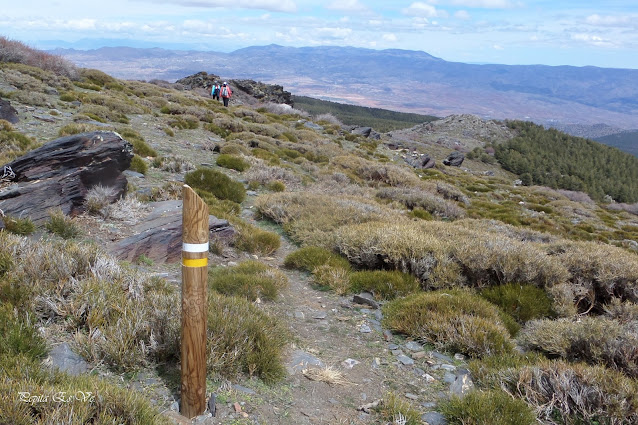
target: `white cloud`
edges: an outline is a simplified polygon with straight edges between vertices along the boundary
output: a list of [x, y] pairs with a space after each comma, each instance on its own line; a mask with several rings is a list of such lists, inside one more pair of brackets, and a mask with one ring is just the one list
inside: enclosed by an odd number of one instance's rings
[[[628, 16], [601, 16], [597, 14], [587, 16], [586, 23], [591, 25], [600, 26], [627, 26], [632, 24], [632, 18]], [[633, 18], [634, 23], [637, 23], [638, 19]]]
[[342, 39], [347, 37], [351, 35], [353, 31], [349, 28], [329, 27], [325, 27], [321, 28], [317, 28], [317, 32], [319, 36], [326, 38], [338, 39]]
[[471, 18], [470, 14], [465, 10], [460, 10], [456, 12], [455, 11], [454, 16], [455, 18], [463, 20], [470, 20]]
[[384, 34], [382, 37], [384, 41], [392, 42], [396, 42], [398, 39], [396, 35], [391, 33], [389, 34]]
[[294, 0], [146, 0], [153, 3], [173, 4], [190, 7], [213, 8], [229, 8], [252, 9], [265, 10], [275, 12], [285, 12], [292, 13], [297, 11], [297, 6]]
[[334, 10], [353, 12], [359, 12], [368, 11], [367, 7], [362, 4], [357, 0], [335, 0], [326, 6], [327, 9]]
[[439, 16], [437, 9], [432, 5], [421, 2], [414, 2], [407, 8], [403, 9], [403, 14], [410, 16], [425, 18], [431, 18]]
[[498, 50], [504, 50], [504, 47], [500, 45], [493, 45], [493, 49]]
[[599, 36], [595, 35], [581, 33], [571, 34], [571, 39], [575, 41], [581, 41], [586, 43], [592, 45], [599, 47], [610, 47], [614, 45], [614, 44], [611, 40], [607, 40]]
[[449, 3], [456, 6], [475, 8], [502, 9], [505, 8], [512, 8], [518, 6], [509, 0], [453, 0]]

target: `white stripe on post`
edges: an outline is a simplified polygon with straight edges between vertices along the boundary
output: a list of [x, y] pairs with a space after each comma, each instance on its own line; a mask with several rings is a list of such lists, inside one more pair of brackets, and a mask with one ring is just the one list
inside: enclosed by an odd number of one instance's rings
[[183, 243], [182, 251], [194, 253], [207, 252], [209, 251], [209, 243], [207, 242], [205, 243], [199, 244]]

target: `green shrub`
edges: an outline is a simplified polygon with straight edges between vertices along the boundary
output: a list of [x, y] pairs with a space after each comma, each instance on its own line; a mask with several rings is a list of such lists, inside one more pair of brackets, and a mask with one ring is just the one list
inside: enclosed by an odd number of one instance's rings
[[233, 244], [238, 249], [250, 253], [259, 253], [263, 255], [269, 255], [276, 251], [281, 246], [281, 240], [278, 234], [264, 230], [238, 218], [229, 218], [229, 220], [237, 232]]
[[244, 171], [250, 167], [249, 163], [243, 159], [237, 156], [226, 154], [221, 154], [217, 157], [216, 164], [225, 168], [233, 169], [240, 172]]
[[287, 278], [280, 272], [257, 261], [250, 260], [241, 263], [234, 267], [218, 267], [209, 269], [209, 287], [213, 290], [225, 295], [242, 296], [253, 302], [258, 298], [270, 300], [274, 300], [277, 296], [282, 288], [286, 287], [288, 283]]
[[103, 129], [93, 124], [73, 123], [72, 124], [68, 124], [63, 127], [58, 131], [58, 135], [61, 137], [94, 131]]
[[30, 217], [20, 218], [16, 218], [11, 216], [5, 215], [2, 219], [6, 230], [14, 234], [26, 236], [32, 234], [35, 230], [35, 226]]
[[212, 123], [207, 123], [209, 124], [205, 124], [204, 128], [207, 130], [216, 134], [222, 138], [225, 139], [232, 133], [230, 130], [220, 127]]
[[498, 308], [482, 298], [467, 291], [453, 290], [415, 294], [388, 302], [384, 307], [384, 323], [388, 328], [407, 335], [417, 340], [432, 343], [446, 350], [460, 352], [475, 357], [512, 352], [513, 344], [499, 314]]
[[497, 305], [504, 311], [513, 317], [517, 322], [522, 323], [535, 319], [552, 316], [553, 312], [552, 305], [552, 301], [544, 290], [532, 285], [524, 284], [508, 283], [510, 284], [496, 286], [484, 289], [479, 294], [492, 303]]
[[418, 291], [420, 287], [419, 283], [416, 278], [412, 275], [398, 271], [358, 271], [350, 274], [350, 284], [351, 290], [355, 292], [366, 291], [371, 292], [377, 299], [392, 299]]
[[419, 411], [412, 407], [409, 402], [402, 400], [395, 393], [388, 393], [383, 399], [379, 409], [379, 413], [383, 419], [385, 423], [412, 425], [419, 425], [423, 423]]
[[247, 156], [249, 152], [246, 147], [238, 143], [234, 143], [230, 142], [232, 143], [227, 143], [223, 144], [220, 148], [220, 154], [233, 155], [238, 155], [242, 154]]
[[221, 200], [215, 197], [212, 193], [196, 188], [195, 191], [209, 207], [209, 213], [219, 218], [227, 218], [230, 216], [236, 216], [240, 213], [241, 207], [238, 203], [228, 200]]
[[487, 392], [477, 391], [469, 393], [462, 398], [454, 397], [439, 404], [439, 409], [451, 425], [534, 425], [538, 423], [532, 409], [523, 401], [515, 398], [501, 390], [492, 390]]
[[274, 192], [283, 192], [287, 189], [285, 185], [282, 181], [278, 180], [273, 180], [267, 184], [266, 188]]
[[136, 131], [129, 129], [118, 129], [118, 133], [120, 134], [122, 138], [129, 142], [133, 145], [133, 152], [138, 155], [142, 157], [157, 157], [158, 155], [157, 151], [156, 151], [146, 143], [142, 135]]
[[312, 271], [314, 283], [321, 288], [330, 289], [339, 295], [344, 295], [350, 291], [349, 273], [349, 269], [338, 266], [333, 266], [328, 264], [324, 264], [317, 267]]
[[237, 203], [241, 203], [245, 199], [246, 191], [242, 184], [233, 180], [219, 171], [207, 169], [198, 169], [185, 175], [185, 183], [192, 187], [201, 189], [213, 194], [216, 198], [230, 200]]
[[71, 239], [81, 235], [81, 230], [72, 220], [63, 213], [61, 209], [56, 209], [49, 212], [50, 218], [45, 225], [46, 230], [63, 238], [64, 239]]
[[290, 337], [283, 325], [274, 317], [270, 316], [251, 302], [243, 298], [227, 296], [213, 292], [209, 294], [208, 325], [208, 352], [207, 367], [210, 374], [230, 379], [235, 378], [240, 372], [258, 376], [268, 383], [281, 379], [285, 374], [285, 368], [283, 364], [283, 352]]
[[148, 170], [148, 165], [146, 161], [137, 154], [133, 156], [129, 169], [131, 170], [142, 174], [146, 174]]
[[593, 365], [602, 364], [610, 368], [619, 370], [631, 377], [638, 378], [638, 329], [630, 323], [622, 324], [615, 320], [602, 317], [584, 317], [577, 321], [568, 319], [531, 321], [523, 330], [519, 338], [520, 343], [526, 348], [537, 350], [551, 357], [557, 357], [571, 361], [583, 361]]
[[538, 419], [543, 423], [572, 425], [593, 424], [638, 424], [638, 383], [616, 371], [600, 366], [589, 366], [581, 363], [571, 364], [561, 361], [546, 361], [540, 364], [502, 370], [498, 376], [498, 385], [514, 396], [522, 399], [536, 410]]
[[7, 356], [15, 356], [22, 355], [34, 360], [39, 360], [47, 353], [45, 341], [40, 335], [30, 315], [21, 314], [9, 303], [0, 303], [0, 358]]
[[335, 253], [324, 248], [313, 246], [305, 246], [287, 255], [284, 261], [284, 266], [288, 268], [303, 270], [311, 272], [316, 268], [323, 265], [327, 265], [344, 268], [350, 270], [350, 265], [348, 260]]

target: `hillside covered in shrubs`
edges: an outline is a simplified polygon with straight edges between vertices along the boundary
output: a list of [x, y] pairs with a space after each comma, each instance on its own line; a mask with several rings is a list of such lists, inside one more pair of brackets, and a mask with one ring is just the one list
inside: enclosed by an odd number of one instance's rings
[[[17, 110], [18, 123], [0, 120], [0, 166], [57, 137], [96, 130], [115, 131], [132, 144], [134, 153], [127, 196], [109, 205], [99, 186], [87, 195], [85, 212], [71, 218], [52, 210], [50, 222], [38, 229], [27, 216], [3, 216], [0, 234], [0, 415], [5, 423], [174, 423], [167, 413], [179, 388], [180, 264], [158, 264], [141, 255], [133, 262], [119, 262], [107, 251], [110, 243], [124, 238], [156, 202], [179, 199], [184, 182], [194, 188], [216, 217], [226, 219], [236, 231], [230, 240], [210, 240], [207, 354], [208, 391], [216, 394], [227, 423], [304, 423], [310, 403], [333, 412], [341, 423], [422, 423], [425, 412], [434, 411], [452, 424], [490, 424], [605, 425], [638, 424], [638, 209], [634, 192], [638, 165], [616, 151], [525, 123], [486, 122], [457, 117], [384, 133], [378, 141], [353, 133], [334, 116], [257, 101], [235, 101], [226, 109], [202, 87], [188, 90], [170, 83], [117, 80], [97, 70], [77, 68], [10, 40], [0, 38], [0, 97]], [[416, 341], [429, 352], [445, 353], [453, 369], [468, 369], [475, 389], [462, 397], [448, 393], [443, 369], [421, 356], [410, 368], [398, 362], [389, 345]], [[63, 342], [79, 354], [91, 372], [75, 376], [50, 370], [44, 360]], [[93, 402], [25, 403], [17, 400], [18, 391], [49, 394], [80, 389], [99, 395]], [[320, 379], [305, 372], [292, 378], [286, 362], [300, 347], [327, 360]], [[378, 329], [370, 329], [374, 339], [363, 340], [358, 330], [367, 309], [347, 303], [364, 290], [381, 306]], [[437, 165], [427, 170], [407, 164], [408, 155], [429, 155]], [[364, 414], [357, 410], [361, 392], [382, 399]], [[452, 151], [470, 153], [459, 168], [441, 165]], [[303, 305], [322, 310], [323, 316], [302, 313]], [[362, 361], [355, 367], [340, 366], [345, 357]], [[0, 181], [0, 199], [12, 182]], [[242, 395], [245, 405], [231, 403]]]

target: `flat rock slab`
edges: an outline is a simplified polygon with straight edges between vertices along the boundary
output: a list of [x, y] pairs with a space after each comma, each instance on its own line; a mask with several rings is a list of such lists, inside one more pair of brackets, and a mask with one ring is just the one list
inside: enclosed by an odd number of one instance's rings
[[287, 365], [288, 374], [293, 375], [302, 371], [310, 366], [324, 367], [324, 363], [316, 357], [308, 353], [301, 350], [297, 350], [292, 353], [291, 358]]
[[51, 366], [71, 375], [79, 375], [88, 372], [91, 368], [89, 364], [82, 357], [71, 350], [70, 346], [65, 342], [54, 347], [50, 352], [49, 357], [51, 362]]
[[[153, 203], [149, 204], [153, 210], [143, 221], [132, 229], [133, 236], [121, 240], [109, 246], [109, 251], [117, 258], [121, 260], [134, 261], [142, 255], [158, 263], [173, 263], [181, 260], [182, 244], [182, 226], [183, 202], [178, 200]], [[230, 240], [234, 235], [235, 231], [228, 221], [219, 219], [213, 216], [209, 216], [209, 240], [217, 239]]]

